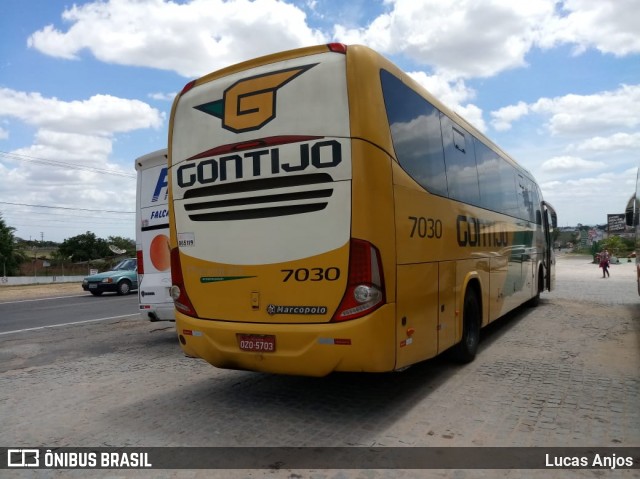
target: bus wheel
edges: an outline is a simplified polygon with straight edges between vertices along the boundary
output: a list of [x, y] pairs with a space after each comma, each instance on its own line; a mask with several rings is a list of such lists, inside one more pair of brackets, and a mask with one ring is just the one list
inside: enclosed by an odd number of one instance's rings
[[481, 311], [477, 295], [473, 289], [468, 288], [465, 294], [463, 316], [463, 331], [461, 341], [456, 345], [452, 351], [454, 361], [461, 363], [468, 363], [474, 360], [476, 355], [480, 338]]
[[127, 280], [122, 280], [119, 284], [118, 282], [117, 290], [117, 294], [120, 295], [125, 295], [129, 293], [131, 289], [131, 283]]

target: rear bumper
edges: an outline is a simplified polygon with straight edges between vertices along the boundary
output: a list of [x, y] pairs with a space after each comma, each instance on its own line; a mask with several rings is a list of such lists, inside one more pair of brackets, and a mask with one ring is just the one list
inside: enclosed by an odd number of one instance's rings
[[117, 283], [88, 283], [87, 285], [83, 284], [82, 287], [84, 291], [90, 292], [94, 291], [95, 292], [117, 292], [117, 287], [118, 287]]
[[[355, 320], [336, 323], [292, 324], [241, 323], [196, 319], [176, 312], [176, 328], [183, 351], [188, 356], [201, 358], [218, 368], [239, 369], [273, 373], [310, 376], [324, 376], [334, 371], [367, 372], [385, 372], [394, 370], [396, 351], [395, 347], [394, 304], [386, 304], [370, 315]], [[248, 352], [240, 350], [237, 334], [266, 335], [275, 335], [275, 352]]]
[[153, 321], [175, 321], [175, 311], [173, 305], [173, 303], [165, 305], [161, 305], [145, 304], [143, 303], [139, 305], [140, 313], [141, 317], [146, 320]]

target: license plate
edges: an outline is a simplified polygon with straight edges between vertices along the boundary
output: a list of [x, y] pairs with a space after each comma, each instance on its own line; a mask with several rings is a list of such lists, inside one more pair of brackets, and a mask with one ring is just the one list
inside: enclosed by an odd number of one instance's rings
[[93, 283], [90, 283], [89, 285], [89, 289], [97, 289], [97, 284]]
[[275, 352], [276, 348], [276, 339], [275, 335], [263, 335], [241, 334], [237, 334], [237, 336], [239, 347], [242, 351], [259, 352]]

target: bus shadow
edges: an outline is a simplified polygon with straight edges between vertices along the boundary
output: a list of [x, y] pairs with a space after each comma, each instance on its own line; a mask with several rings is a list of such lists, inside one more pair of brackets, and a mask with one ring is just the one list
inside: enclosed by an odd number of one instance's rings
[[[445, 385], [454, 392], [463, 386], [464, 380], [448, 384], [455, 376], [473, 374], [480, 361], [464, 365], [453, 363], [446, 353], [437, 357], [417, 364], [401, 372], [387, 373], [335, 373], [321, 378], [288, 376], [211, 368], [210, 376], [206, 370], [210, 365], [194, 364], [200, 374], [204, 374], [206, 379], [197, 379], [177, 387], [170, 384], [162, 395], [151, 398], [155, 409], [180, 410], [180, 427], [188, 431], [188, 445], [212, 446], [369, 446], [376, 443], [376, 439], [405, 415]], [[528, 316], [528, 309], [520, 308], [483, 329], [479, 361], [484, 351]], [[158, 421], [147, 420], [139, 413], [144, 407], [134, 404], [117, 412], [118, 421], [123, 421], [121, 427], [145, 430], [152, 423], [158, 428]], [[156, 437], [175, 438], [175, 430], [169, 430], [161, 437], [158, 430], [147, 432]]]
[[479, 346], [479, 354], [483, 351], [491, 347], [492, 344], [497, 341], [538, 309], [545, 308], [551, 304], [550, 299], [540, 299], [540, 304], [536, 307], [532, 307], [526, 304], [520, 306], [511, 311], [481, 329], [481, 340]]

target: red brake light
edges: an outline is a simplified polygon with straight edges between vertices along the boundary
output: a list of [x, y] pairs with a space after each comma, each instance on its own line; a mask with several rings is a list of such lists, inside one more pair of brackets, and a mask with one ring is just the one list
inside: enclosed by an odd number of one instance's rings
[[376, 247], [370, 243], [362, 240], [352, 239], [350, 244], [349, 275], [345, 294], [337, 310], [332, 319], [335, 322], [356, 319], [372, 312], [385, 303], [383, 272], [380, 254]]
[[180, 253], [178, 248], [172, 248], [170, 253], [171, 261], [171, 274], [172, 280], [171, 295], [174, 301], [175, 308], [180, 311], [180, 312], [193, 317], [197, 317], [197, 314], [186, 292], [182, 273], [180, 257]]
[[137, 250], [136, 252], [137, 268], [137, 272], [139, 275], [143, 275], [144, 273], [143, 252], [142, 250]]
[[255, 139], [239, 143], [222, 145], [195, 155], [184, 160], [188, 161], [240, 151], [248, 149], [265, 148], [281, 145], [300, 142], [315, 140], [322, 138], [318, 136], [286, 135]]
[[196, 82], [196, 80], [192, 80], [184, 86], [180, 94], [180, 95], [184, 94], [194, 87]]
[[347, 45], [340, 43], [331, 43], [327, 45], [330, 51], [337, 53], [341, 53], [346, 54], [347, 50]]

